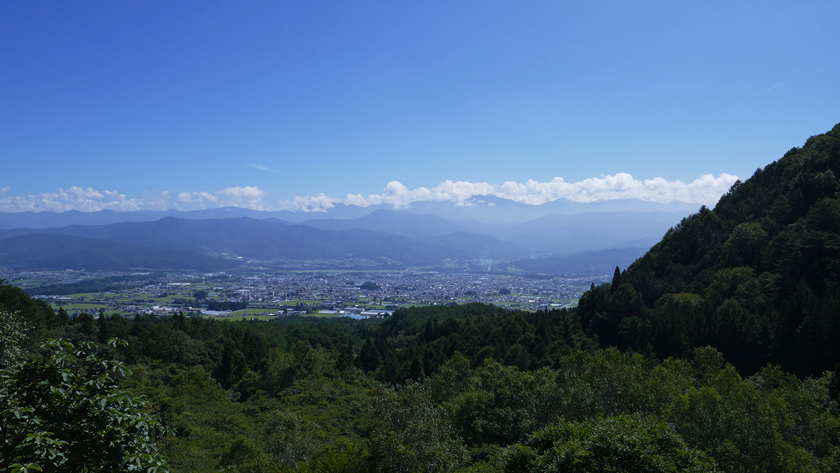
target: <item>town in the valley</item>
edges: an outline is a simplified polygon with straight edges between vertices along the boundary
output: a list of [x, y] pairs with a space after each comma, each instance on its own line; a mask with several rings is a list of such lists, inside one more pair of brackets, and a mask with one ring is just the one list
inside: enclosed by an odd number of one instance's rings
[[488, 272], [436, 272], [430, 271], [356, 272], [188, 273], [143, 273], [63, 271], [22, 271], [0, 270], [0, 277], [48, 303], [55, 309], [63, 308], [70, 315], [82, 313], [117, 313], [127, 317], [137, 314], [169, 315], [180, 312], [190, 316], [208, 316], [235, 319], [268, 319], [287, 316], [333, 317], [348, 316], [356, 318], [387, 317], [400, 307], [463, 304], [479, 302], [515, 309], [532, 311], [575, 306], [581, 294], [593, 284], [609, 281], [607, 275], [596, 277], [565, 277], [542, 275], [522, 275]]

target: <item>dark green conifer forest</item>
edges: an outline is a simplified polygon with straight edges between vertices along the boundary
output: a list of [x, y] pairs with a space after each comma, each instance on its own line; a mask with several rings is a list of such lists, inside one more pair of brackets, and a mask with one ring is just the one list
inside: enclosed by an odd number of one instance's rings
[[802, 148], [794, 148], [743, 183], [737, 182], [712, 210], [704, 207], [664, 235], [663, 240], [618, 277], [621, 286], [595, 287], [582, 298], [578, 313], [587, 335], [598, 336], [602, 345], [655, 354], [658, 358], [687, 357], [695, 346], [715, 346], [742, 374], [752, 374], [770, 362], [799, 376], [817, 376], [840, 363], [840, 279], [840, 194], [836, 176], [840, 171], [840, 125], [830, 132], [809, 138]]
[[5, 283], [0, 290], [0, 472], [48, 471], [297, 472], [819, 472], [840, 471], [840, 193], [840, 124], [734, 186], [713, 209], [703, 207], [672, 229], [643, 257], [604, 284], [586, 291], [577, 308], [528, 313], [479, 304], [400, 309], [387, 320], [284, 318], [269, 322], [227, 322], [179, 314], [173, 317], [81, 315], [72, 319]]

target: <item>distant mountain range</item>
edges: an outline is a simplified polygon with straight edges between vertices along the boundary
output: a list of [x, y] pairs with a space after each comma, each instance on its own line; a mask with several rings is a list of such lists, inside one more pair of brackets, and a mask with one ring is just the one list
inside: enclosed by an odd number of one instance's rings
[[614, 249], [591, 251], [564, 256], [553, 256], [513, 261], [510, 265], [524, 271], [544, 273], [586, 275], [609, 275], [617, 266], [624, 270], [647, 252], [647, 248], [614, 248]]
[[[36, 248], [39, 244], [48, 249], [55, 243], [54, 237], [76, 237], [75, 244], [67, 251], [76, 255], [84, 242], [106, 242], [120, 245], [120, 249], [127, 251], [132, 248], [140, 252], [152, 249], [179, 252], [180, 260], [186, 260], [184, 253], [191, 253], [269, 262], [273, 260], [364, 260], [372, 263], [405, 266], [422, 266], [436, 264], [446, 260], [469, 260], [479, 258], [503, 259], [515, 257], [523, 252], [515, 245], [497, 240], [491, 237], [460, 232], [445, 235], [414, 238], [360, 229], [341, 231], [324, 230], [306, 226], [246, 218], [194, 220], [187, 220], [168, 217], [154, 222], [128, 222], [94, 226], [74, 225], [58, 228], [33, 230], [21, 229], [0, 231], [0, 243], [11, 242], [7, 248], [0, 247], [0, 263], [8, 261], [20, 266], [29, 261], [33, 267], [55, 267], [55, 265], [45, 265]], [[96, 254], [98, 259], [107, 260], [107, 256], [98, 254], [96, 247], [84, 247], [89, 255]], [[88, 267], [84, 259], [79, 259], [76, 266]], [[59, 256], [52, 250], [48, 252], [53, 258]], [[31, 242], [29, 246], [20, 246], [27, 241]]]
[[103, 270], [159, 269], [213, 271], [229, 269], [237, 266], [237, 262], [188, 251], [178, 251], [155, 248], [142, 248], [111, 241], [104, 241], [67, 235], [32, 234], [12, 237], [0, 240], [0, 265], [16, 269], [35, 269], [58, 270], [72, 269]]
[[[0, 213], [0, 229], [28, 228], [32, 229], [53, 228], [71, 225], [103, 225], [128, 221], [139, 222], [155, 221], [167, 217], [195, 220], [247, 217], [259, 220], [271, 219], [299, 223], [307, 221], [328, 219], [343, 220], [358, 219], [379, 211], [393, 210], [390, 206], [382, 205], [363, 207], [352, 205], [337, 204], [323, 212], [281, 211], [263, 211], [234, 207], [225, 207], [191, 211], [180, 211], [176, 210], [120, 212], [111, 210], [92, 212], [69, 211], [65, 212], [32, 212]], [[466, 205], [437, 201], [415, 202], [400, 212], [418, 215], [435, 215], [449, 221], [469, 221], [502, 225], [519, 224], [551, 214], [568, 215], [595, 212], [674, 213], [686, 215], [697, 211], [701, 207], [697, 204], [678, 202], [663, 204], [632, 199], [615, 200], [589, 203], [580, 203], [558, 200], [538, 205], [529, 205], [495, 197], [486, 197]]]
[[358, 230], [378, 231], [409, 237], [422, 237], [439, 236], [460, 232], [490, 236], [498, 240], [513, 244], [522, 250], [524, 256], [569, 255], [587, 251], [629, 247], [648, 248], [660, 240], [667, 230], [675, 225], [688, 214], [671, 212], [591, 212], [565, 215], [553, 213], [519, 224], [491, 224], [472, 221], [451, 221], [435, 215], [419, 215], [404, 211], [378, 210], [368, 215], [357, 219], [339, 219], [308, 220], [301, 223], [311, 227], [337, 231]]
[[[344, 206], [325, 213], [267, 212], [236, 208], [223, 208], [189, 212], [81, 212], [0, 214], [0, 266], [43, 268], [96, 268], [225, 269], [247, 261], [271, 264], [318, 260], [324, 265], [352, 262], [356, 265], [394, 268], [476, 260], [507, 261], [521, 269], [546, 272], [602, 274], [611, 272], [615, 265], [629, 264], [628, 257], [638, 257], [688, 214], [689, 204], [658, 204], [636, 201], [614, 201], [610, 203], [530, 206], [509, 201], [484, 203], [483, 213], [498, 206], [504, 211], [494, 217], [497, 221], [509, 210], [520, 216], [540, 213], [537, 217], [521, 222], [508, 220], [503, 223], [464, 219], [456, 220], [431, 213], [416, 213], [419, 207], [459, 216], [474, 215], [479, 204], [472, 207], [438, 202], [420, 202], [405, 210], [378, 209]], [[301, 216], [329, 218], [299, 220]], [[352, 218], [338, 218], [355, 213], [364, 213]], [[615, 264], [603, 260], [615, 257]], [[297, 221], [278, 217], [294, 217]]]

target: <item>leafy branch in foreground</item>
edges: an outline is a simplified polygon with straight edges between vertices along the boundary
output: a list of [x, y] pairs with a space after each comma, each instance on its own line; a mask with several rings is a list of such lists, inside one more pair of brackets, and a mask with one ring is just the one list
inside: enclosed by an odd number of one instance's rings
[[30, 329], [29, 325], [24, 319], [19, 312], [12, 312], [0, 308], [0, 368], [7, 367], [14, 367], [21, 363], [24, 356], [23, 342], [26, 340]]
[[[42, 345], [44, 355], [15, 369], [0, 370], [0, 405], [5, 406], [0, 413], [0, 471], [89, 472], [168, 472], [167, 463], [157, 449], [155, 440], [165, 434], [165, 429], [157, 417], [152, 414], [150, 404], [144, 399], [118, 389], [117, 377], [126, 375], [128, 370], [123, 363], [100, 357], [97, 344], [86, 342], [75, 346], [67, 340], [51, 340]], [[113, 339], [108, 342], [114, 347], [124, 342]]]

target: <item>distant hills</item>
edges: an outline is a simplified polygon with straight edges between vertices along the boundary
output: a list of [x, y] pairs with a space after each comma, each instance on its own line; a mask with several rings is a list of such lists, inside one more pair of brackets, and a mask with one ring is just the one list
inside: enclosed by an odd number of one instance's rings
[[[535, 206], [492, 198], [472, 206], [460, 206], [447, 202], [419, 202], [404, 210], [339, 206], [325, 213], [267, 212], [236, 208], [221, 208], [188, 212], [84, 212], [0, 214], [0, 241], [8, 240], [0, 257], [0, 265], [19, 267], [113, 268], [154, 267], [161, 256], [150, 249], [183, 252], [171, 255], [167, 268], [183, 264], [183, 268], [224, 268], [250, 262], [294, 266], [294, 261], [319, 261], [319, 267], [370, 267], [395, 268], [431, 266], [475, 260], [507, 261], [524, 270], [582, 274], [602, 274], [604, 255], [625, 255], [613, 265], [625, 262], [627, 255], [641, 253], [622, 250], [602, 254], [607, 249], [648, 248], [696, 206], [680, 203], [666, 205], [637, 201], [619, 201], [590, 204], [556, 202]], [[75, 240], [40, 237], [28, 240], [11, 238], [36, 235], [73, 236]], [[528, 258], [553, 257], [554, 264], [538, 264]], [[482, 217], [484, 221], [446, 218], [440, 215]], [[90, 241], [106, 241], [118, 246], [97, 246]], [[37, 244], [46, 245], [43, 252], [36, 251]], [[440, 213], [418, 213], [422, 209]], [[196, 259], [197, 255], [214, 259]]]
[[553, 213], [504, 230], [490, 233], [498, 238], [508, 241], [515, 241], [520, 245], [530, 250], [532, 255], [568, 255], [585, 251], [594, 251], [615, 248], [637, 247], [648, 248], [657, 242], [668, 230], [679, 222], [686, 215], [681, 213], [651, 212], [588, 212], [577, 214], [566, 215]]
[[401, 236], [422, 238], [429, 237], [441, 236], [459, 232], [469, 232], [470, 228], [468, 224], [450, 221], [436, 215], [428, 214], [416, 214], [404, 211], [380, 209], [362, 217], [354, 219], [312, 219], [303, 221], [302, 224], [310, 227], [333, 231], [364, 230], [380, 232]]
[[[392, 211], [391, 206], [381, 205], [362, 207], [351, 205], [338, 204], [324, 212], [263, 211], [234, 207], [227, 207], [188, 211], [175, 210], [119, 212], [111, 210], [92, 212], [69, 211], [65, 212], [32, 212], [0, 213], [0, 229], [28, 228], [33, 229], [53, 228], [71, 225], [103, 225], [128, 221], [139, 222], [155, 221], [167, 217], [195, 220], [247, 217], [259, 220], [273, 219], [281, 221], [299, 223], [315, 220], [348, 220], [359, 219], [379, 211]], [[416, 215], [434, 215], [446, 220], [507, 225], [516, 225], [554, 213], [568, 215], [595, 212], [659, 213], [688, 215], [698, 209], [700, 205], [681, 202], [665, 204], [630, 199], [626, 199], [588, 203], [579, 203], [563, 200], [558, 200], [538, 205], [529, 205], [495, 197], [486, 197], [467, 205], [458, 205], [449, 201], [440, 202], [436, 201], [416, 202], [398, 212]]]
[[203, 271], [225, 270], [237, 266], [236, 262], [188, 251], [179, 251], [154, 248], [142, 248], [111, 241], [104, 241], [68, 235], [31, 234], [12, 237], [0, 240], [0, 265], [16, 269], [36, 269], [57, 270], [74, 269], [97, 270], [164, 269], [187, 269]]
[[615, 249], [600, 250], [583, 252], [571, 255], [540, 257], [514, 261], [508, 264], [521, 270], [542, 273], [557, 273], [584, 275], [607, 275], [613, 272], [616, 266], [626, 268], [647, 252], [647, 248], [613, 248]]
[[[100, 268], [113, 257], [117, 247], [125, 254], [131, 249], [136, 252], [141, 248], [153, 255], [153, 250], [165, 250], [181, 256], [173, 261], [186, 261], [186, 253], [269, 262], [273, 260], [345, 260], [352, 259], [393, 266], [420, 266], [436, 264], [446, 260], [468, 260], [477, 258], [510, 259], [523, 251], [513, 245], [487, 236], [462, 233], [414, 238], [356, 229], [341, 231], [322, 230], [304, 225], [291, 225], [284, 223], [241, 218], [229, 219], [187, 220], [168, 217], [154, 222], [128, 222], [106, 225], [89, 226], [77, 225], [50, 229], [28, 230], [24, 229], [0, 231], [0, 243], [8, 242], [0, 259], [19, 266], [30, 265], [44, 267], [45, 262], [37, 248], [41, 245], [53, 261], [64, 253], [76, 256], [84, 247], [87, 252], [93, 251], [91, 242], [102, 241], [119, 247], [106, 246], [108, 257], [97, 254]], [[67, 256], [62, 260], [67, 268], [90, 267], [81, 259], [76, 266], [66, 264], [76, 259], [72, 256]], [[121, 260], [115, 267], [123, 267], [128, 263]], [[199, 262], [191, 262], [192, 268]]]
[[435, 215], [417, 215], [405, 211], [387, 210], [378, 210], [368, 215], [357, 219], [340, 219], [306, 220], [303, 224], [321, 229], [342, 230], [361, 229], [415, 237], [439, 236], [459, 232], [484, 235], [513, 244], [520, 248], [525, 256], [568, 255], [584, 252], [615, 248], [637, 247], [648, 248], [657, 242], [670, 228], [678, 223], [687, 214], [675, 212], [590, 212], [574, 214], [563, 214], [553, 213], [519, 224], [490, 224], [472, 221], [451, 221]]

